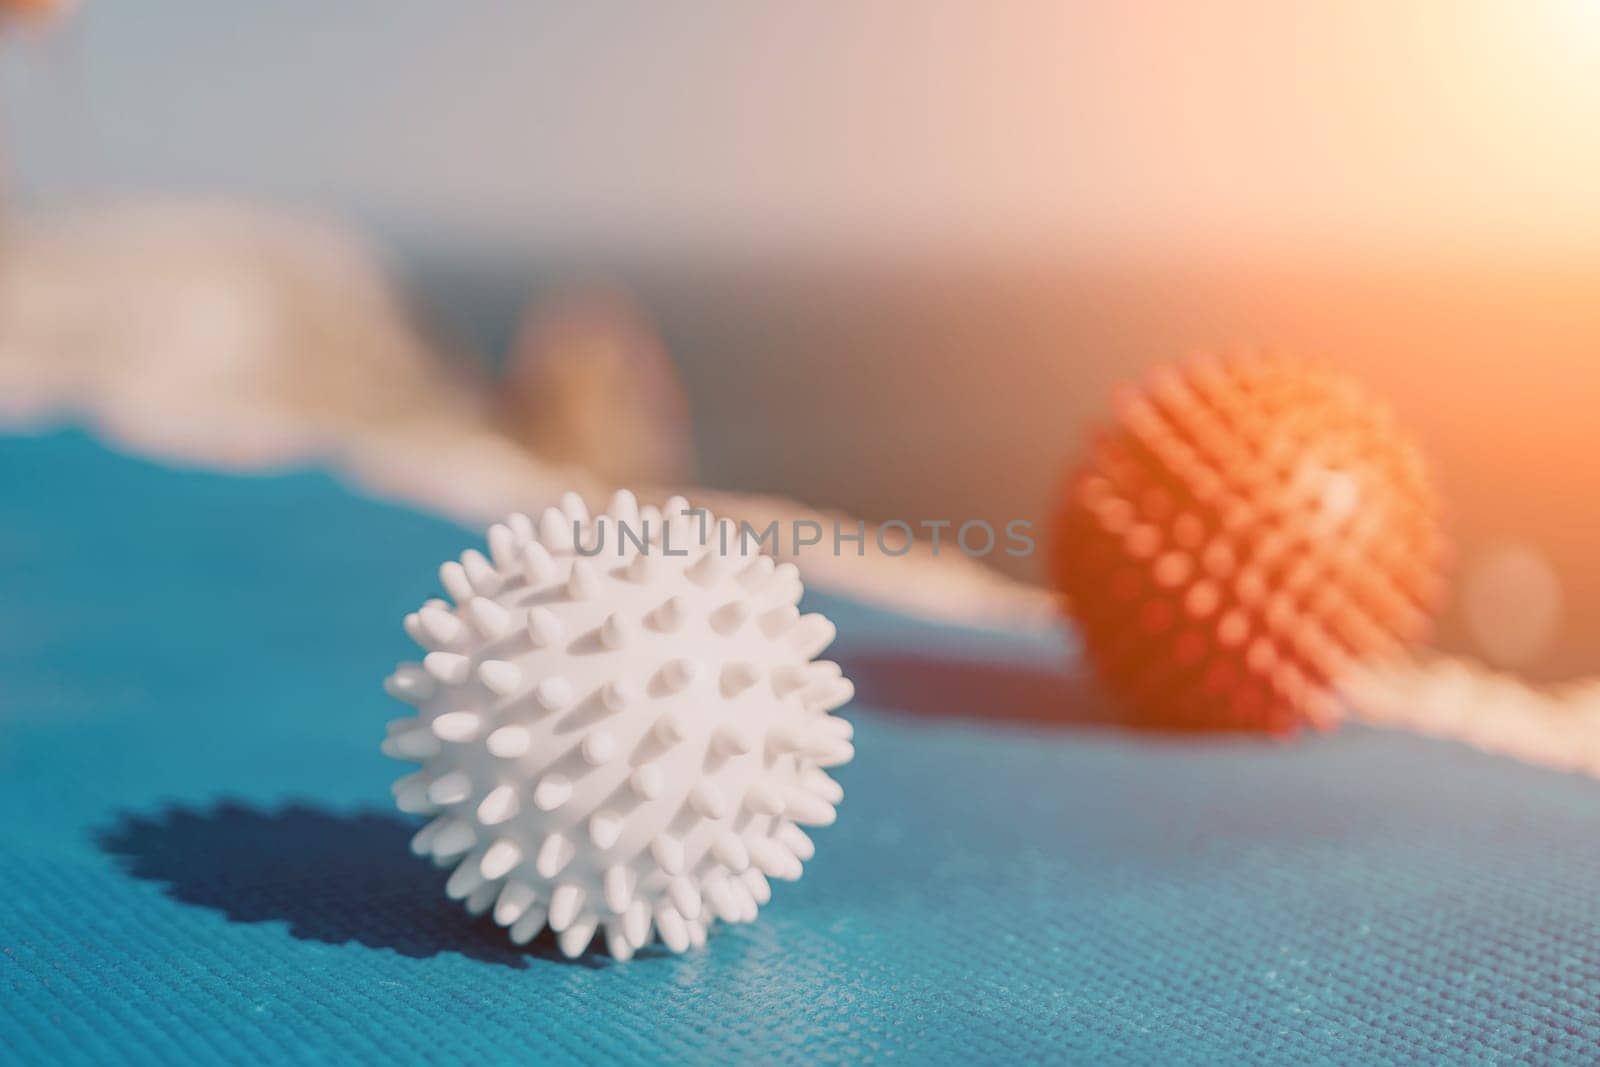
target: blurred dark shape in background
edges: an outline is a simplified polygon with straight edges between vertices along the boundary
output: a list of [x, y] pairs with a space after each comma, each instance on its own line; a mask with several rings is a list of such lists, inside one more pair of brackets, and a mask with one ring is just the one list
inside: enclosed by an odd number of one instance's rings
[[688, 407], [675, 365], [640, 309], [619, 292], [599, 288], [572, 288], [536, 300], [529, 309], [503, 369], [503, 382], [497, 394], [496, 415], [503, 429], [546, 461], [584, 466], [604, 482], [638, 487], [687, 484], [696, 474]]

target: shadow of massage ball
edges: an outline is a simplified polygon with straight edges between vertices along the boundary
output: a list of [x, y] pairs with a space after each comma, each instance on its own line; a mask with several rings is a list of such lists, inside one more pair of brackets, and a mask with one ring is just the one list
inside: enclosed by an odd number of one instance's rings
[[814, 845], [801, 827], [830, 825], [843, 793], [825, 769], [852, 759], [851, 724], [831, 713], [854, 695], [837, 664], [813, 658], [834, 639], [834, 627], [824, 616], [798, 614], [801, 585], [795, 568], [754, 551], [732, 526], [673, 497], [660, 512], [619, 491], [606, 513], [592, 518], [574, 493], [533, 522], [519, 514], [488, 530], [489, 557], [471, 549], [439, 570], [453, 604], [432, 600], [404, 620], [407, 632], [427, 651], [420, 664], [402, 664], [386, 683], [390, 694], [416, 707], [416, 715], [391, 722], [382, 751], [422, 767], [394, 784], [400, 810], [432, 817], [412, 841], [412, 850], [454, 870], [445, 889], [474, 915], [489, 912], [522, 945], [548, 926], [567, 957], [584, 953], [599, 930], [612, 956], [626, 958], [655, 938], [676, 953], [703, 942], [711, 921], [749, 922], [770, 896], [769, 878], [796, 880]]
[[1200, 360], [1156, 373], [1144, 389], [1119, 395], [1116, 422], [1099, 437], [1069, 486], [1058, 517], [1052, 576], [1081, 627], [1089, 657], [1133, 725], [1157, 729], [1292, 732], [1303, 726], [1327, 728], [1339, 717], [1332, 682], [1353, 662], [1392, 654], [1425, 636], [1441, 585], [1443, 542], [1435, 498], [1419, 454], [1381, 409], [1346, 379], [1323, 368], [1272, 356]]

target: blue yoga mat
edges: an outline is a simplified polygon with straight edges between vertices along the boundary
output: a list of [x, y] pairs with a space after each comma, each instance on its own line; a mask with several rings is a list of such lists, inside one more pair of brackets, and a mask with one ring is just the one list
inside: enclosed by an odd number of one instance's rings
[[838, 773], [848, 796], [799, 884], [782, 884], [756, 924], [722, 930], [698, 953], [565, 961], [543, 940], [522, 951], [442, 897], [442, 875], [407, 854], [410, 821], [392, 812], [387, 786], [400, 769], [376, 750], [395, 708], [379, 681], [409, 649], [397, 622], [433, 589], [435, 565], [473, 539], [442, 520], [359, 497], [323, 472], [241, 478], [165, 468], [114, 454], [78, 432], [0, 439], [0, 1030], [0, 1061], [39, 1063], [738, 1061], [1499, 1063], [1591, 1061], [1600, 1047], [1600, 784], [1397, 734], [1358, 729], [1287, 745], [1247, 740], [1168, 739], [1117, 732], [1077, 677], [1072, 640], [935, 628], [836, 598], [811, 597], [839, 623], [834, 655], [859, 679], [857, 760]]

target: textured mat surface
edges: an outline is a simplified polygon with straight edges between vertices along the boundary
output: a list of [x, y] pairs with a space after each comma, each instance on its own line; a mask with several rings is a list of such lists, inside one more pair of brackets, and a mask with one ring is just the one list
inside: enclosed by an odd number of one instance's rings
[[[375, 751], [391, 706], [377, 683], [406, 648], [397, 619], [430, 590], [434, 564], [467, 542], [457, 528], [353, 496], [319, 473], [243, 479], [169, 470], [114, 455], [72, 433], [0, 440], [0, 928], [0, 1061], [334, 1062], [630, 1060], [996, 1062], [1571, 1062], [1592, 1059], [1600, 1041], [1594, 992], [1600, 985], [1600, 785], [1406, 737], [1359, 730], [1295, 745], [1157, 740], [1094, 728], [1094, 703], [1059, 673], [1067, 645], [938, 631], [830, 600], [842, 636], [834, 654], [862, 665], [857, 762], [841, 771], [848, 799], [801, 883], [781, 886], [759, 923], [722, 932], [699, 954], [564, 963], [542, 942], [523, 953], [443, 900], [440, 876], [406, 855], [407, 823], [387, 808], [393, 766]], [[1053, 701], [1078, 722], [1053, 727], [1033, 720]]]

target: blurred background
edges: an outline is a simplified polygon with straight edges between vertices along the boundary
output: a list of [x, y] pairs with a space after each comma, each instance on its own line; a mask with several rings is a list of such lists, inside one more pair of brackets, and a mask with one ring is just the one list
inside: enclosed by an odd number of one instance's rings
[[[1600, 435], [1600, 9], [1597, 0], [1214, 0], [1208, 3], [553, 4], [86, 1], [76, 10], [11, 17], [0, 34], [0, 391], [1, 411], [48, 379], [57, 405], [108, 376], [137, 377], [141, 410], [209, 409], [230, 387], [264, 396], [262, 360], [294, 363], [280, 403], [403, 421], [435, 402], [477, 410], [529, 453], [617, 480], [691, 480], [729, 491], [775, 493], [873, 518], [1030, 518], [1046, 526], [1060, 484], [1118, 383], [1188, 351], [1254, 347], [1312, 354], [1347, 369], [1392, 405], [1434, 461], [1457, 547], [1455, 592], [1440, 644], [1553, 680], [1600, 667]], [[121, 348], [135, 319], [144, 352], [136, 375]], [[999, 561], [1030, 582], [1043, 574], [1037, 558]], [[238, 355], [244, 338], [272, 337], [248, 368]], [[183, 351], [184, 373], [151, 376]]]

